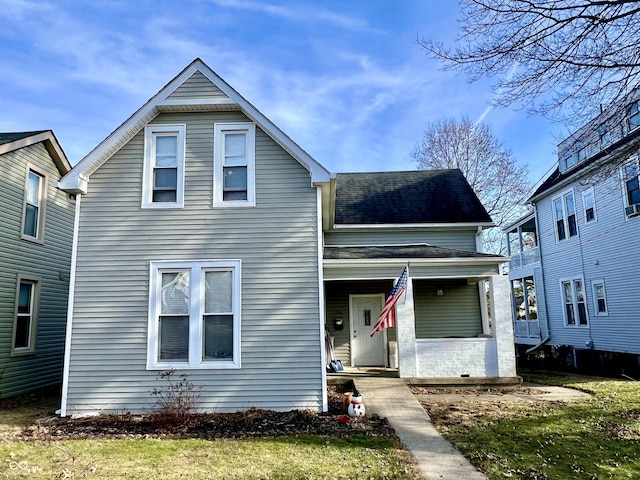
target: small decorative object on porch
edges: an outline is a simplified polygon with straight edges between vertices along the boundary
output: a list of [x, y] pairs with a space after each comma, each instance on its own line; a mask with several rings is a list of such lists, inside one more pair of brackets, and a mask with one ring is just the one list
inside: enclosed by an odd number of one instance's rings
[[348, 415], [351, 417], [365, 417], [365, 406], [361, 395], [358, 390], [353, 392], [351, 398], [351, 402], [348, 407]]

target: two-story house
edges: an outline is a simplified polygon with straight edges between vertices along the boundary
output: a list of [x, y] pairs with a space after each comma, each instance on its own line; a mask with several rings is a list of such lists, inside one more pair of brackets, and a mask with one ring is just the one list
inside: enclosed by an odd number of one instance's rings
[[514, 301], [515, 331], [516, 342], [523, 346], [541, 343], [556, 347], [569, 346], [569, 359], [573, 366], [595, 368], [606, 363], [608, 370], [637, 372], [640, 352], [640, 327], [636, 312], [640, 310], [640, 296], [633, 294], [633, 276], [640, 266], [636, 244], [640, 228], [639, 148], [640, 142], [640, 91], [634, 91], [622, 104], [611, 107], [558, 145], [558, 166], [529, 199], [534, 212], [506, 229], [513, 247], [510, 274]]
[[57, 188], [58, 181], [71, 169], [69, 162], [51, 130], [0, 134], [0, 165], [3, 171], [0, 183], [0, 397], [16, 395], [36, 388], [62, 382], [62, 373], [68, 289], [70, 271], [74, 209], [74, 199]]
[[[394, 353], [400, 377], [494, 377], [513, 381], [515, 365], [507, 279], [497, 273], [504, 258], [479, 252], [480, 233], [492, 222], [459, 171], [332, 175], [198, 58], [85, 157], [61, 180], [62, 189], [77, 195], [77, 204], [61, 415], [73, 415], [126, 410], [134, 412], [149, 411], [155, 401], [150, 392], [158, 385], [158, 373], [169, 370], [188, 374], [190, 381], [202, 388], [198, 408], [225, 412], [254, 407], [282, 410], [297, 408], [327, 409], [325, 330], [329, 330], [337, 351], [348, 366], [385, 366]], [[395, 280], [408, 263], [411, 271], [406, 298], [398, 303], [397, 325], [373, 336], [369, 335]]]

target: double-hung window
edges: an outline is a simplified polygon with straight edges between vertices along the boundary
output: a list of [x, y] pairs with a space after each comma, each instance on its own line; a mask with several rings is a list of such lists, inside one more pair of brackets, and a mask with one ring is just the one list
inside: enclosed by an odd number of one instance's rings
[[569, 279], [561, 280], [561, 292], [565, 308], [564, 309], [565, 325], [570, 326], [584, 326], [588, 325], [588, 320], [586, 308], [585, 296], [583, 280], [580, 278]]
[[627, 107], [627, 122], [628, 132], [633, 130], [640, 125], [640, 109], [637, 101]]
[[184, 168], [185, 134], [186, 127], [182, 125], [148, 125], [145, 129], [145, 154], [142, 208], [182, 208], [184, 203]]
[[12, 355], [17, 355], [35, 352], [35, 339], [39, 298], [39, 281], [36, 279], [18, 277], [17, 287], [16, 302], [12, 340]]
[[625, 190], [625, 203], [627, 215], [632, 216], [638, 215], [640, 212], [640, 185], [639, 178], [640, 170], [638, 166], [638, 161], [634, 160], [633, 162], [628, 164], [623, 167], [623, 179]]
[[181, 368], [240, 368], [240, 288], [241, 260], [220, 261], [176, 262], [151, 262], [148, 354], [147, 365], [148, 369]]
[[214, 206], [255, 206], [255, 125], [251, 123], [214, 124]]
[[576, 236], [578, 232], [577, 228], [576, 217], [575, 204], [573, 192], [568, 192], [553, 200], [553, 205], [556, 228], [556, 237], [558, 241], [560, 241], [570, 237]]
[[601, 149], [607, 147], [611, 142], [611, 134], [609, 124], [605, 122], [599, 125], [598, 131], [599, 135], [599, 144]]
[[596, 218], [594, 188], [590, 188], [582, 193], [585, 223], [595, 222]]
[[39, 242], [43, 242], [44, 226], [44, 217], [46, 201], [46, 175], [38, 171], [33, 166], [28, 166], [25, 187], [23, 211], [22, 234], [23, 239]]
[[592, 288], [593, 299], [595, 315], [599, 316], [608, 316], [608, 310], [604, 282], [603, 280], [595, 280], [591, 282]]

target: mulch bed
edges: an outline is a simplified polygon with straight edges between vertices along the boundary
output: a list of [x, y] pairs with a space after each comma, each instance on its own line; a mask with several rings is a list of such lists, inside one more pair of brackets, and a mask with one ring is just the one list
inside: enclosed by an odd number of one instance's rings
[[195, 413], [180, 417], [160, 414], [136, 415], [127, 414], [119, 415], [104, 415], [77, 419], [52, 417], [16, 434], [21, 439], [53, 440], [72, 439], [172, 438], [240, 439], [303, 435], [307, 434], [345, 438], [358, 435], [398, 439], [386, 419], [376, 417], [370, 418], [346, 419], [343, 410], [343, 392], [353, 390], [353, 384], [329, 385], [329, 413], [320, 413], [312, 411], [296, 410], [285, 412], [256, 409], [227, 414], [213, 414]]

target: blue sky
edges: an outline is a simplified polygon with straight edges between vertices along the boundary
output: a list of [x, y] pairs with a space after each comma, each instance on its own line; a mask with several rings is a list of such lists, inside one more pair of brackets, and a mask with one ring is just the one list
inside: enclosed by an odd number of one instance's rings
[[77, 162], [194, 59], [198, 56], [331, 172], [405, 170], [417, 167], [410, 156], [430, 121], [466, 115], [475, 121], [482, 116], [499, 140], [511, 149], [519, 163], [529, 165], [531, 181], [537, 181], [554, 165], [557, 141], [568, 133], [559, 125], [514, 109], [487, 110], [493, 95], [488, 81], [469, 84], [464, 77], [442, 70], [414, 43], [417, 36], [452, 42], [457, 34], [458, 5], [452, 0], [316, 0], [312, 1], [246, 0], [91, 0], [0, 0], [0, 132], [53, 129], [73, 165]]

